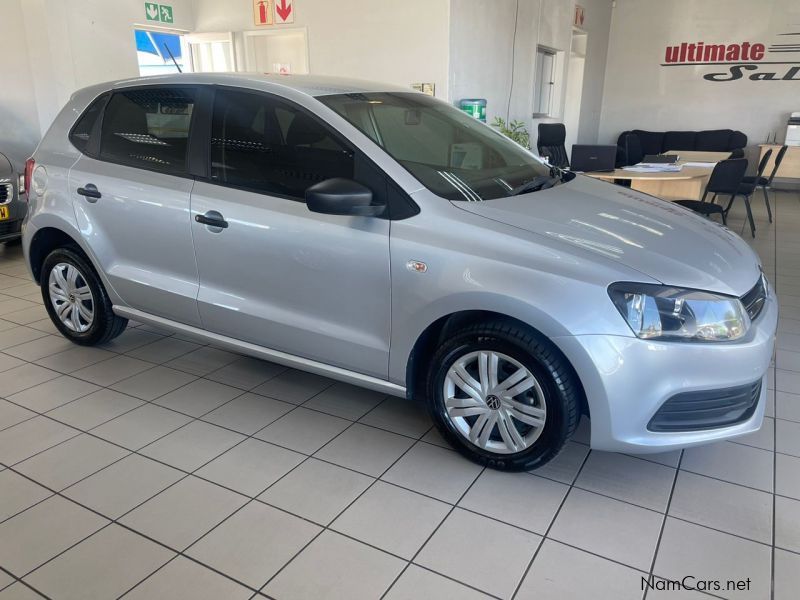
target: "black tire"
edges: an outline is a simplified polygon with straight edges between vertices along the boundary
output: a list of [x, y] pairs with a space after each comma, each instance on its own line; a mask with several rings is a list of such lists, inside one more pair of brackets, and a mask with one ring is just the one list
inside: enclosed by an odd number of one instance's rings
[[[44, 260], [40, 277], [40, 286], [45, 307], [53, 323], [63, 336], [76, 344], [90, 346], [102, 344], [120, 335], [127, 328], [128, 320], [115, 314], [112, 308], [112, 304], [100, 279], [92, 266], [81, 252], [71, 246], [54, 249]], [[68, 328], [61, 320], [57, 314], [50, 297], [49, 282], [51, 271], [59, 264], [73, 265], [78, 271], [82, 280], [91, 289], [94, 312], [94, 318], [86, 331], [80, 332]]]
[[[440, 433], [458, 451], [471, 460], [487, 467], [505, 471], [529, 471], [540, 467], [556, 457], [577, 427], [580, 417], [580, 401], [581, 387], [572, 368], [557, 348], [545, 338], [513, 322], [500, 320], [469, 325], [457, 330], [444, 341], [433, 356], [426, 385], [429, 410]], [[537, 380], [543, 392], [547, 414], [541, 433], [526, 449], [513, 453], [502, 453], [489, 451], [472, 443], [459, 431], [448, 415], [445, 407], [444, 386], [448, 371], [456, 360], [468, 354], [480, 350], [494, 351], [510, 357], [524, 366]], [[491, 439], [497, 439], [500, 430], [494, 428]]]

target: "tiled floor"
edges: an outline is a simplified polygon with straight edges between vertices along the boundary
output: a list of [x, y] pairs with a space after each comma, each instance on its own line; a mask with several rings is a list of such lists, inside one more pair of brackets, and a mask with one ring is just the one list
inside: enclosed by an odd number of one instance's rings
[[[0, 600], [36, 598], [245, 599], [262, 595], [281, 600], [334, 598], [441, 599], [449, 598], [624, 599], [644, 598], [641, 577], [751, 579], [750, 591], [712, 593], [722, 598], [796, 599], [800, 575], [800, 193], [782, 193], [777, 196], [776, 226], [767, 225], [762, 204], [756, 207], [760, 229], [754, 243], [781, 295], [782, 311], [776, 370], [770, 376], [768, 416], [760, 433], [732, 442], [660, 456], [636, 457], [589, 451], [586, 422], [556, 461], [534, 474], [504, 474], [476, 467], [444, 446], [421, 407], [206, 346], [137, 324], [104, 348], [78, 348], [60, 338], [47, 319], [36, 287], [28, 281], [18, 246], [0, 250], [0, 579]], [[646, 598], [709, 598], [705, 593], [648, 591]]]

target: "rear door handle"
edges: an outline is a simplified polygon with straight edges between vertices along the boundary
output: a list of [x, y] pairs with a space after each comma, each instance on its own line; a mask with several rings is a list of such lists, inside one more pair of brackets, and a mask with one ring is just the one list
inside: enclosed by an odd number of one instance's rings
[[224, 229], [228, 227], [228, 223], [220, 212], [213, 211], [208, 211], [204, 214], [199, 214], [195, 215], [195, 221], [208, 226]]
[[86, 197], [89, 202], [96, 202], [102, 195], [94, 184], [89, 183], [84, 186], [77, 189], [77, 193], [82, 196]]

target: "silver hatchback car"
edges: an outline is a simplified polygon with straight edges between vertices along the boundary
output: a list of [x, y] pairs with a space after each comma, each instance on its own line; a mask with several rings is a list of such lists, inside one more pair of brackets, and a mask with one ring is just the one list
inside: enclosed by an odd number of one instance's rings
[[536, 469], [557, 455], [585, 413], [590, 419], [592, 448], [641, 453], [681, 448], [754, 432], [762, 423], [777, 320], [777, 302], [754, 253], [736, 234], [669, 202], [551, 167], [491, 129], [444, 102], [402, 88], [323, 77], [189, 74], [122, 81], [79, 90], [61, 112], [32, 157], [28, 212], [23, 237], [25, 256], [56, 328], [76, 344], [99, 345], [122, 333], [129, 319], [169, 328], [226, 348], [426, 404], [442, 435], [467, 457], [496, 469]]

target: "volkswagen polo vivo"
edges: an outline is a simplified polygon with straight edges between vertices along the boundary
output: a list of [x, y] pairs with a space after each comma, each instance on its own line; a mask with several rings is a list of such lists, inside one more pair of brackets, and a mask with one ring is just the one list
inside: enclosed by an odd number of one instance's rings
[[102, 344], [123, 332], [129, 319], [169, 328], [238, 352], [425, 403], [442, 435], [468, 458], [501, 470], [535, 469], [552, 459], [574, 432], [582, 413], [589, 417], [592, 448], [639, 453], [666, 451], [751, 433], [761, 426], [777, 320], [777, 302], [754, 253], [736, 234], [669, 202], [552, 167], [491, 129], [442, 101], [398, 87], [321, 77], [188, 74], [115, 82], [78, 91], [61, 112], [28, 163], [29, 212], [24, 227], [24, 253], [56, 328], [78, 345]]

